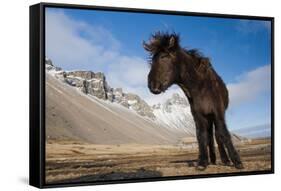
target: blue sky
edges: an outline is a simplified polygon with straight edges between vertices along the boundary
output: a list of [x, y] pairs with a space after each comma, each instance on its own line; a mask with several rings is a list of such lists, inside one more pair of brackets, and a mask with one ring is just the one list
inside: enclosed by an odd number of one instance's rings
[[175, 92], [182, 93], [177, 86], [172, 86], [165, 94], [153, 95], [148, 91], [146, 79], [149, 69], [147, 62], [148, 55], [142, 47], [142, 41], [149, 39], [150, 35], [156, 31], [173, 31], [180, 34], [182, 47], [199, 49], [204, 55], [210, 58], [213, 66], [227, 84], [230, 94], [230, 107], [227, 112], [227, 119], [230, 129], [234, 129], [270, 123], [271, 114], [270, 101], [270, 73], [271, 55], [270, 22], [249, 20], [182, 16], [117, 12], [70, 9], [47, 8], [46, 15], [46, 56], [53, 60], [54, 64], [66, 70], [80, 69], [104, 72], [110, 85], [114, 87], [122, 87], [125, 91], [137, 93], [150, 104], [156, 103], [165, 99]]

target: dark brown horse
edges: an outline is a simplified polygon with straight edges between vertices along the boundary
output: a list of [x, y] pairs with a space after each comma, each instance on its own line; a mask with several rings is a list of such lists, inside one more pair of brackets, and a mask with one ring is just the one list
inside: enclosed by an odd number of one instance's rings
[[[143, 43], [145, 50], [149, 51], [151, 57], [150, 59], [151, 69], [148, 76], [148, 86], [151, 92], [158, 95], [168, 89], [171, 85], [176, 84], [183, 90], [189, 101], [196, 128], [196, 132], [199, 148], [199, 156], [197, 168], [200, 170], [204, 170], [209, 163], [209, 154], [211, 163], [216, 164], [216, 158], [213, 134], [213, 126], [215, 126], [215, 135], [222, 162], [226, 165], [230, 164], [228, 155], [236, 168], [241, 169], [243, 166], [238, 153], [235, 149], [232, 142], [231, 137], [226, 125], [225, 118], [225, 112], [228, 106], [229, 100], [228, 95], [228, 91], [223, 81], [213, 68], [208, 58], [204, 57], [195, 49], [189, 50], [182, 48], [179, 43], [179, 36], [176, 34], [171, 34], [158, 32], [153, 35], [148, 43]], [[229, 153], [226, 152], [225, 147]]]

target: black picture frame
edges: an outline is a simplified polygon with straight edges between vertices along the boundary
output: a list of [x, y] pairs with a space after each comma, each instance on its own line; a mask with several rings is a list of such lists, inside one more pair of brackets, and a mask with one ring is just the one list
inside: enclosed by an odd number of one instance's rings
[[[88, 185], [110, 184], [121, 183], [143, 182], [184, 179], [205, 178], [215, 177], [238, 176], [264, 174], [270, 174], [274, 173], [274, 17], [269, 17], [242, 15], [221, 14], [175, 11], [159, 10], [112, 7], [80, 5], [47, 3], [40, 3], [35, 5], [30, 6], [30, 77], [30, 100], [30, 112], [29, 147], [29, 184], [39, 188], [45, 188]], [[170, 177], [149, 178], [111, 181], [89, 182], [52, 184], [46, 184], [45, 179], [45, 9], [47, 7], [76, 9], [87, 10], [98, 10], [124, 12], [147, 13], [171, 15], [196, 16], [205, 17], [244, 19], [270, 21], [271, 23], [271, 169], [266, 171], [256, 171], [248, 172], [230, 173], [216, 174], [194, 175]]]

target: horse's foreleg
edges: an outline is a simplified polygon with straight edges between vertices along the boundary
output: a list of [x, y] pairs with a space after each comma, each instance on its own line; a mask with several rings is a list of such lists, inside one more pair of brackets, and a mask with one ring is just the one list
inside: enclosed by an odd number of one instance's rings
[[197, 168], [199, 170], [203, 170], [207, 167], [208, 163], [208, 148], [207, 150], [208, 142], [208, 123], [207, 119], [199, 114], [195, 114], [194, 117], [195, 122], [196, 126], [196, 134], [198, 142], [199, 152]]
[[216, 160], [215, 147], [214, 143], [213, 130], [213, 121], [209, 120], [208, 125], [209, 125], [208, 129], [208, 133], [209, 139], [208, 137], [209, 145], [208, 143], [209, 147], [209, 152], [210, 160], [211, 164], [216, 164]]

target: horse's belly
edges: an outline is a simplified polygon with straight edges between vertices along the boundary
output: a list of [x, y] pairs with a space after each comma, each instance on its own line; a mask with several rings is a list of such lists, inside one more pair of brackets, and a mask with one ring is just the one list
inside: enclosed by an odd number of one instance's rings
[[198, 112], [199, 112], [204, 115], [208, 115], [214, 113], [215, 109], [215, 107], [214, 103], [211, 99], [205, 98], [206, 99], [196, 100], [193, 105], [195, 111]]

